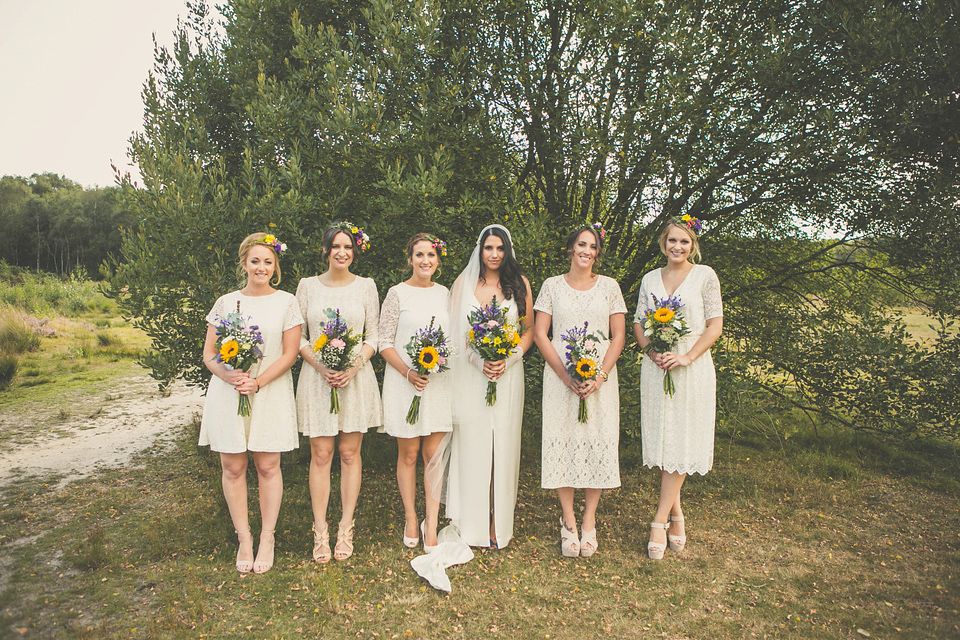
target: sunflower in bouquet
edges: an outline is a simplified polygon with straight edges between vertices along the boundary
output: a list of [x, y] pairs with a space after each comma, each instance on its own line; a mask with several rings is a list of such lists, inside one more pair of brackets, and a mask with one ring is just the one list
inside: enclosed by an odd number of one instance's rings
[[[231, 369], [249, 372], [253, 365], [264, 357], [260, 346], [264, 343], [258, 325], [247, 325], [249, 317], [245, 319], [241, 314], [240, 307], [240, 301], [238, 301], [236, 311], [228, 313], [224, 316], [217, 316], [214, 325], [217, 335], [216, 347], [217, 351], [216, 360], [222, 363]], [[245, 417], [251, 415], [251, 403], [248, 395], [239, 394], [238, 414]]]
[[[347, 326], [340, 314], [340, 310], [327, 308], [323, 311], [329, 320], [321, 324], [321, 333], [314, 342], [313, 349], [324, 366], [335, 371], [345, 371], [355, 358], [354, 350], [362, 342], [363, 336]], [[340, 410], [338, 387], [330, 387], [330, 413], [339, 414]]]
[[[506, 312], [494, 296], [489, 304], [484, 305], [470, 312], [467, 318], [471, 327], [468, 332], [467, 338], [469, 346], [486, 362], [495, 362], [507, 359], [514, 348], [520, 343], [521, 334], [517, 327], [507, 321]], [[497, 382], [493, 380], [488, 380], [485, 398], [487, 406], [493, 406], [497, 399]]]
[[[421, 376], [433, 373], [442, 373], [448, 369], [447, 363], [450, 353], [445, 334], [442, 328], [434, 326], [435, 317], [432, 317], [428, 326], [416, 331], [404, 348], [413, 363], [413, 369]], [[419, 419], [421, 393], [416, 391], [406, 417], [406, 423], [415, 424]]]

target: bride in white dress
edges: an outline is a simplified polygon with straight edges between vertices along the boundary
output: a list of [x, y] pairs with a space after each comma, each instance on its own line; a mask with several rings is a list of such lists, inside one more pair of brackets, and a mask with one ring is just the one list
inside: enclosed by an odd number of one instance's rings
[[[450, 314], [458, 357], [452, 369], [454, 377], [454, 431], [452, 436], [446, 512], [467, 545], [478, 547], [502, 548], [508, 545], [513, 535], [514, 515], [518, 488], [521, 428], [524, 396], [522, 357], [532, 344], [533, 299], [530, 284], [522, 274], [516, 260], [509, 231], [501, 225], [489, 225], [482, 230], [467, 266], [454, 283]], [[467, 319], [469, 313], [489, 303], [494, 297], [506, 312], [507, 320], [522, 331], [522, 337], [505, 360], [485, 363], [476, 351], [467, 346], [467, 334], [471, 327]], [[496, 403], [487, 407], [485, 396], [488, 380], [497, 382]]]

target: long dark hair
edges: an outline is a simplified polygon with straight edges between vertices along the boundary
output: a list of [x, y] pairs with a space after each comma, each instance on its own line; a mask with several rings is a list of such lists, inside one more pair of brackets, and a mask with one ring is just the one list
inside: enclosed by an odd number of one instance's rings
[[497, 227], [492, 227], [485, 230], [481, 236], [479, 242], [481, 259], [480, 264], [481, 268], [480, 279], [485, 282], [485, 274], [486, 268], [483, 263], [482, 256], [484, 242], [489, 236], [494, 235], [502, 240], [504, 247], [504, 258], [499, 269], [500, 275], [500, 286], [505, 298], [515, 300], [518, 310], [518, 314], [521, 318], [526, 315], [526, 299], [527, 287], [524, 281], [522, 271], [515, 257], [512, 244], [508, 235], [504, 230]]

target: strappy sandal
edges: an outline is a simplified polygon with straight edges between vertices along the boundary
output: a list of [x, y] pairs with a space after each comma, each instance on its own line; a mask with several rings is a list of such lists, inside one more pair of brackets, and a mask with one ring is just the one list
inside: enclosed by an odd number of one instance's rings
[[[686, 537], [685, 535], [679, 536], [669, 535], [668, 533], [667, 537], [669, 549], [672, 551], [679, 552], [685, 548]], [[684, 516], [677, 516], [669, 515], [669, 521], [674, 522], [684, 522]]]
[[331, 550], [329, 546], [329, 531], [327, 523], [323, 522], [323, 531], [317, 531], [315, 523], [313, 528], [314, 542], [312, 556], [317, 563], [324, 564], [328, 563], [331, 559]]
[[[253, 572], [259, 574], [265, 573], [272, 568], [274, 561], [275, 543], [274, 530], [265, 531], [261, 532], [260, 550], [259, 548], [257, 558], [253, 564]], [[264, 544], [269, 540], [269, 547], [268, 552], [263, 549]], [[266, 559], [260, 560], [264, 556], [268, 556]]]
[[342, 528], [342, 524], [338, 525], [338, 531], [337, 542], [334, 551], [334, 558], [339, 561], [347, 560], [353, 553], [354, 548], [353, 541], [355, 526], [355, 520], [352, 520], [347, 529]]
[[578, 557], [580, 554], [580, 541], [575, 528], [571, 529], [566, 526], [561, 515], [560, 522], [561, 528], [560, 532], [561, 536], [561, 549], [563, 557]]
[[[658, 542], [648, 541], [647, 546], [649, 558], [657, 560], [662, 559], [666, 548], [666, 544]], [[666, 523], [651, 522], [651, 534], [653, 529], [660, 529], [667, 530], [669, 525]]]
[[596, 536], [596, 527], [592, 531], [583, 533], [580, 542], [580, 557], [590, 557], [598, 550], [598, 544]]
[[250, 573], [253, 569], [254, 562], [252, 557], [247, 560], [240, 558], [243, 546], [243, 541], [241, 538], [245, 536], [250, 536], [250, 551], [252, 556], [252, 546], [253, 540], [250, 528], [244, 531], [236, 531], [240, 547], [238, 550], [235, 565], [236, 569], [241, 573]]

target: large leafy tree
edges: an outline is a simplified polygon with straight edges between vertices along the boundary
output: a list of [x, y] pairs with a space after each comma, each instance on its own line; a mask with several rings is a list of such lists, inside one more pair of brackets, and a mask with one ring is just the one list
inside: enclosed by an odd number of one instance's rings
[[941, 234], [957, 221], [957, 78], [960, 32], [953, 2], [878, 4], [845, 1], [593, 0], [422, 0], [416, 3], [267, 0], [236, 0], [223, 7], [222, 30], [216, 30], [199, 2], [171, 51], [158, 50], [156, 71], [145, 86], [146, 131], [132, 142], [145, 187], [124, 186], [127, 201], [140, 215], [140, 231], [127, 237], [124, 259], [115, 265], [114, 284], [128, 289], [125, 304], [155, 339], [156, 354], [150, 362], [158, 378], [204, 379], [197, 357], [205, 312], [216, 295], [233, 286], [233, 247], [252, 229], [273, 228], [295, 251], [283, 267], [291, 279], [320, 269], [315, 249], [322, 229], [330, 220], [348, 218], [369, 227], [376, 244], [361, 266], [384, 287], [401, 277], [400, 247], [406, 235], [421, 228], [447, 235], [463, 259], [478, 227], [497, 219], [512, 226], [534, 286], [563, 267], [558, 245], [565, 229], [583, 221], [600, 221], [611, 231], [607, 268], [631, 297], [642, 273], [657, 263], [656, 233], [665, 219], [685, 212], [706, 220], [705, 250], [725, 286], [727, 340], [720, 361], [741, 389], [757, 385], [802, 408], [864, 428], [896, 428], [913, 435], [925, 424], [950, 434], [958, 412], [940, 397], [958, 373], [940, 355], [957, 350], [955, 333], [945, 330], [936, 344], [915, 347], [888, 311], [904, 301], [948, 314], [957, 309], [956, 234]]

